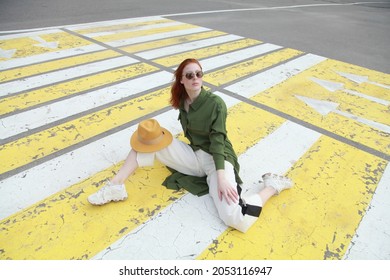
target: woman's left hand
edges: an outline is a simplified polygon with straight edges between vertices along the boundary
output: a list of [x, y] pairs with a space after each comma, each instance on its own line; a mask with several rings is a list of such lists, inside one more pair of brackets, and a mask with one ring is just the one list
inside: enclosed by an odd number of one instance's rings
[[225, 198], [228, 204], [237, 202], [239, 198], [239, 196], [236, 189], [232, 187], [228, 180], [227, 180], [225, 175], [225, 171], [221, 169], [222, 170], [217, 170], [218, 184], [218, 195], [220, 200], [222, 201], [222, 198]]

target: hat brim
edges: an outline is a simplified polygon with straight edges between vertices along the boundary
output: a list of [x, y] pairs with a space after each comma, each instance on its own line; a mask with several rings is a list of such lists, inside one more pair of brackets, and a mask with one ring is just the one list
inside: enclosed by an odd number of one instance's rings
[[132, 149], [138, 152], [149, 153], [158, 151], [168, 146], [172, 142], [173, 138], [172, 134], [166, 129], [165, 128], [161, 128], [163, 135], [163, 136], [160, 142], [156, 144], [150, 145], [142, 143], [138, 140], [138, 130], [134, 132], [132, 136], [131, 137], [130, 142]]

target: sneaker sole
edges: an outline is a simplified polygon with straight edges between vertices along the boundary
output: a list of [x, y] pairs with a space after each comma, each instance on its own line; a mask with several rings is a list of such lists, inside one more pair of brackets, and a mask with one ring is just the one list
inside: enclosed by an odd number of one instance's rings
[[107, 204], [111, 202], [118, 202], [126, 200], [128, 197], [126, 197], [122, 199], [116, 199], [110, 200], [106, 202], [102, 203], [98, 204], [100, 203], [92, 203], [92, 202], [88, 200], [89, 203], [96, 206], [99, 206]]

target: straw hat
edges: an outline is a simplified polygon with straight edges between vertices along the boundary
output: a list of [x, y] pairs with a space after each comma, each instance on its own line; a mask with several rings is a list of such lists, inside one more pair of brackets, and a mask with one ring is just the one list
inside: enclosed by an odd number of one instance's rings
[[166, 129], [161, 127], [157, 121], [153, 119], [147, 119], [139, 123], [137, 131], [135, 131], [131, 137], [130, 143], [133, 149], [138, 152], [155, 152], [160, 150], [168, 146], [172, 142], [173, 138], [171, 133]]

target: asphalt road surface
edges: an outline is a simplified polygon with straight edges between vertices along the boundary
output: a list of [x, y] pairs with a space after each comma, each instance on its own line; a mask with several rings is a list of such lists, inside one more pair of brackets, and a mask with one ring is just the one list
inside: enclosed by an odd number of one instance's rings
[[104, 1], [86, 0], [82, 1], [70, 0], [66, 1], [56, 0], [2, 0], [0, 4], [0, 34], [14, 32], [18, 30], [75, 24], [108, 20], [160, 15], [170, 15], [169, 18], [223, 31], [316, 54], [383, 72], [390, 73], [390, 53], [388, 49], [390, 42], [390, 1], [343, 1], [293, 0], [260, 1], [256, 0], [199, 0], [195, 1], [183, 0], [171, 0], [167, 1], [155, 0], [130, 1], [122, 0]]

